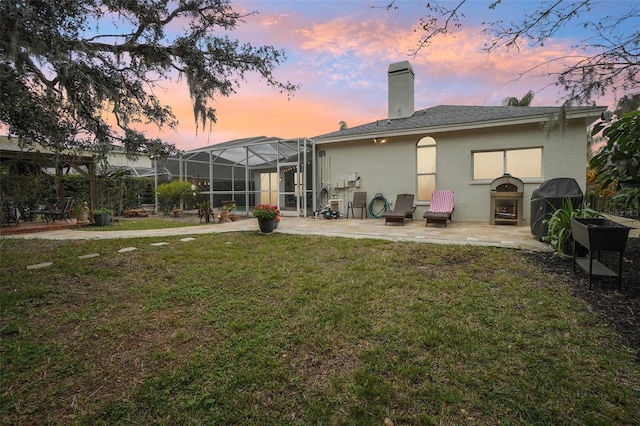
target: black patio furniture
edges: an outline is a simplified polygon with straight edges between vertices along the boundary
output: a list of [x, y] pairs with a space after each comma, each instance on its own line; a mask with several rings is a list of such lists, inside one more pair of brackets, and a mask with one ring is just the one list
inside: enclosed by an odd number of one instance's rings
[[401, 223], [404, 227], [404, 218], [411, 218], [413, 221], [413, 213], [416, 208], [413, 204], [414, 200], [414, 194], [398, 194], [396, 197], [396, 201], [393, 207], [393, 210], [382, 215], [385, 219], [385, 225], [390, 222]]
[[57, 203], [54, 207], [41, 211], [41, 215], [46, 222], [52, 221], [55, 222], [55, 220], [63, 220], [67, 223], [68, 219], [70, 219], [71, 207], [72, 207], [74, 198], [72, 197], [66, 197], [63, 205], [59, 206]]

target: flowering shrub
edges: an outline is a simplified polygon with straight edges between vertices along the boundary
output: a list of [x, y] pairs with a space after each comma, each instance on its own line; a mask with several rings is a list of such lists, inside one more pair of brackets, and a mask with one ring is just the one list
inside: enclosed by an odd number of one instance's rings
[[74, 205], [71, 209], [72, 213], [76, 214], [79, 213], [87, 213], [90, 211], [86, 202], [83, 203], [78, 203]]
[[273, 206], [268, 204], [257, 204], [252, 214], [259, 219], [271, 219], [276, 218], [277, 221], [281, 215], [280, 211], [277, 206]]

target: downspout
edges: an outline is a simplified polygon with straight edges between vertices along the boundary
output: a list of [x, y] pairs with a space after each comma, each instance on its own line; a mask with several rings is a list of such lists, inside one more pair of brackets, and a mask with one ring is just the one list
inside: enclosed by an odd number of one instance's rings
[[184, 180], [184, 174], [185, 164], [187, 160], [183, 160], [183, 156], [181, 153], [179, 156], [179, 179], [180, 181]]
[[248, 148], [249, 147], [245, 146], [245, 216], [249, 216], [249, 196], [250, 192], [249, 171], [249, 163]]
[[[312, 152], [312, 159], [311, 163], [312, 173], [312, 212], [317, 212], [317, 205], [316, 201], [317, 193], [317, 168], [316, 146], [314, 140], [310, 140], [311, 144]], [[306, 200], [305, 203], [306, 206]], [[306, 154], [306, 149], [305, 152]]]
[[209, 150], [209, 202], [211, 207], [213, 207], [213, 197], [214, 179], [213, 158], [213, 149]]

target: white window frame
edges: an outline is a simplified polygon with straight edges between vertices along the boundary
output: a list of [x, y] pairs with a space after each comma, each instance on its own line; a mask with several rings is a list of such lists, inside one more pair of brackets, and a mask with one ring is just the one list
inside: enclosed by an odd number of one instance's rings
[[[421, 176], [433, 176], [434, 180], [434, 190], [436, 186], [437, 174], [437, 142], [434, 137], [429, 136], [425, 136], [420, 139], [416, 144], [416, 178], [417, 198], [416, 202], [420, 203], [431, 202], [431, 193], [428, 194], [426, 199], [419, 198], [421, 193], [420, 188], [419, 182]], [[430, 149], [434, 150], [434, 171], [432, 172], [422, 173], [418, 171], [418, 163], [420, 158], [420, 154], [421, 150], [425, 150]], [[425, 141], [425, 139], [427, 143], [429, 138], [434, 142], [421, 145], [421, 142]]]
[[[472, 151], [471, 159], [472, 163], [471, 165], [472, 169], [472, 180], [475, 182], [483, 182], [490, 181], [503, 175], [508, 173], [507, 166], [508, 168], [507, 157], [509, 152], [528, 150], [538, 150], [540, 157], [540, 168], [538, 176], [518, 176], [518, 173], [511, 173], [512, 175], [521, 179], [524, 181], [529, 180], [536, 181], [542, 179], [543, 171], [542, 159], [543, 151], [543, 146], [534, 146], [532, 147], [511, 148], [505, 149], [481, 150]], [[487, 177], [475, 178], [476, 158], [475, 154], [490, 153], [499, 153], [502, 152], [502, 174], [491, 178]]]

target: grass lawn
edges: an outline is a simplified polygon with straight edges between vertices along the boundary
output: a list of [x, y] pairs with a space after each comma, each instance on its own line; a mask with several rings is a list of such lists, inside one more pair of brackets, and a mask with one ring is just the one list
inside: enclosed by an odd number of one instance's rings
[[[396, 425], [439, 424], [640, 424], [640, 366], [609, 327], [592, 316], [581, 301], [571, 296], [562, 276], [546, 275], [520, 251], [482, 247], [433, 245], [247, 232], [196, 236], [194, 241], [181, 241], [179, 237], [81, 241], [0, 240], [1, 349], [2, 371], [0, 385], [2, 422], [6, 424], [165, 424], [193, 425], [214, 424], [307, 424], [382, 425], [386, 419]], [[53, 261], [50, 267], [28, 270], [28, 265]], [[78, 256], [99, 252], [98, 256], [79, 260]], [[124, 247], [137, 247], [136, 251], [118, 252]]]

